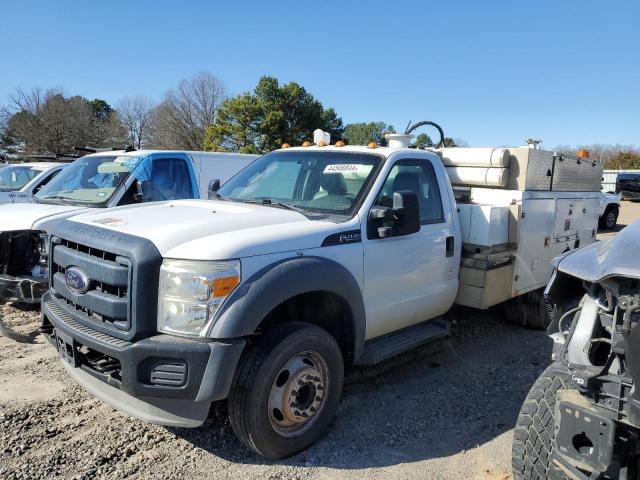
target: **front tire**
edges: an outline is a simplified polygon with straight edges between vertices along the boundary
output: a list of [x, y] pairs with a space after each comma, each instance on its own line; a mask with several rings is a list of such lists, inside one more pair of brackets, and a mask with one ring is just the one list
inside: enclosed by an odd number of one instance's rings
[[514, 435], [512, 447], [512, 465], [514, 480], [521, 480], [527, 479], [536, 480], [564, 480], [569, 478], [562, 470], [552, 463], [552, 451], [554, 447], [556, 432], [556, 406], [558, 391], [571, 388], [569, 376], [561, 372], [557, 365], [550, 365], [538, 378], [527, 395], [520, 411], [514, 431]]
[[275, 459], [285, 458], [305, 449], [316, 441], [327, 428], [333, 419], [341, 397], [344, 377], [343, 357], [340, 348], [334, 338], [323, 329], [303, 322], [287, 322], [273, 326], [259, 341], [245, 352], [241, 358], [228, 400], [230, 422], [238, 438], [249, 448], [261, 455]]

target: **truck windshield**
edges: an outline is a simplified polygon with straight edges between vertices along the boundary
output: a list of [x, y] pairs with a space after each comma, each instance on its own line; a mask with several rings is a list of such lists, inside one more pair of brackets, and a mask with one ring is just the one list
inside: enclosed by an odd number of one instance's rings
[[218, 192], [220, 198], [234, 201], [265, 204], [300, 210], [311, 213], [346, 215], [352, 214], [370, 181], [373, 174], [382, 157], [374, 154], [331, 151], [296, 151], [287, 152], [279, 151], [264, 155], [223, 185]]
[[23, 187], [39, 174], [41, 173], [41, 171], [29, 166], [7, 166], [0, 169], [0, 191], [15, 191], [20, 189]]
[[45, 203], [66, 203], [93, 206], [102, 206], [106, 204], [118, 188], [126, 179], [137, 164], [139, 157], [115, 156], [105, 156], [82, 157], [66, 168], [35, 195], [37, 201]]

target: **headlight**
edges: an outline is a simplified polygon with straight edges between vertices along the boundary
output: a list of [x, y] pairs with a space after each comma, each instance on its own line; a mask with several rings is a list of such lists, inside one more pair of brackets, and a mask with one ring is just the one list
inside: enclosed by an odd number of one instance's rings
[[216, 312], [224, 300], [235, 288], [240, 282], [240, 264], [239, 260], [223, 261], [192, 261], [167, 259], [163, 262], [160, 273], [158, 308], [158, 331], [204, 337]]

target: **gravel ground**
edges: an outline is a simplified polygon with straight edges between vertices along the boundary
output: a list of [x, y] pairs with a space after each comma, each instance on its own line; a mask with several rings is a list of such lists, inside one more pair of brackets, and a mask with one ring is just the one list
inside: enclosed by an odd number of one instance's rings
[[[0, 479], [76, 478], [124, 478], [299, 479], [509, 479], [511, 434], [522, 401], [533, 381], [549, 362], [551, 342], [543, 333], [504, 324], [497, 312], [481, 312], [460, 308], [452, 311], [453, 335], [447, 339], [403, 355], [375, 368], [351, 368], [347, 373], [345, 390], [335, 423], [316, 445], [292, 458], [281, 461], [267, 461], [248, 452], [235, 437], [226, 418], [224, 403], [212, 407], [211, 417], [203, 427], [191, 430], [159, 427], [131, 419], [90, 396], [66, 377], [53, 348], [39, 337], [36, 344], [19, 344], [0, 336]], [[38, 325], [38, 312], [0, 304], [0, 315], [17, 330], [28, 331]], [[619, 223], [628, 224], [640, 216], [640, 204], [624, 203]]]

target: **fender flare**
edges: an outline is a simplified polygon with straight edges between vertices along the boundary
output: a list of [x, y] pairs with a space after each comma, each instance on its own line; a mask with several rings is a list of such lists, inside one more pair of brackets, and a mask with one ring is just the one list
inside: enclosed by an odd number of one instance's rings
[[310, 256], [285, 259], [265, 267], [243, 282], [226, 300], [215, 316], [207, 336], [211, 338], [236, 338], [254, 334], [261, 321], [277, 306], [289, 299], [301, 294], [319, 291], [331, 292], [341, 298], [350, 310], [354, 336], [352, 348], [354, 359], [358, 358], [363, 352], [366, 323], [364, 303], [361, 290], [353, 275], [344, 267], [335, 261], [322, 257]]

